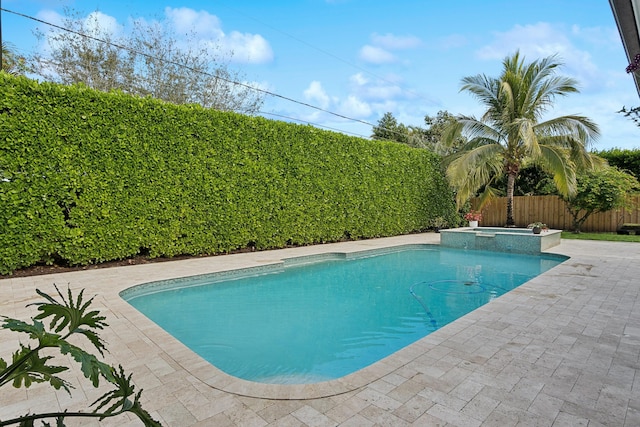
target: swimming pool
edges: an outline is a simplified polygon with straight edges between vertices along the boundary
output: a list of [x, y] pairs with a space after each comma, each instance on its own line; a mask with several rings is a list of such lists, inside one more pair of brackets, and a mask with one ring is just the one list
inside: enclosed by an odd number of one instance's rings
[[537, 256], [441, 248], [437, 245], [420, 245], [398, 249], [355, 254], [329, 254], [321, 257], [293, 259], [267, 267], [141, 285], [121, 292], [124, 299], [172, 335], [219, 369], [233, 376], [256, 382], [286, 384], [314, 383], [342, 377], [380, 360], [562, 262], [566, 257], [548, 254]]

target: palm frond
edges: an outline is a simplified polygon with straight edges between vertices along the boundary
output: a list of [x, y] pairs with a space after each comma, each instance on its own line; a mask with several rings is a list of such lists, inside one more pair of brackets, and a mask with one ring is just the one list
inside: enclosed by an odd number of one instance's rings
[[481, 210], [485, 206], [489, 204], [494, 199], [501, 196], [502, 194], [501, 190], [495, 188], [490, 185], [486, 185], [484, 189], [478, 196], [478, 209]]
[[470, 141], [476, 140], [498, 142], [499, 144], [502, 136], [500, 131], [494, 128], [488, 123], [470, 116], [459, 116], [458, 121], [461, 126], [461, 133]]
[[576, 115], [562, 115], [536, 124], [536, 132], [546, 135], [572, 135], [576, 140], [582, 144], [583, 148], [587, 149], [592, 143], [596, 141], [600, 133], [598, 125], [587, 117]]
[[553, 175], [554, 181], [559, 193], [563, 195], [570, 195], [576, 191], [576, 181], [575, 166], [571, 159], [567, 150], [551, 145], [541, 145], [541, 156], [537, 163], [545, 170]]
[[467, 91], [473, 94], [482, 104], [497, 107], [499, 103], [498, 92], [498, 87], [500, 83], [497, 79], [488, 77], [484, 75], [477, 75], [475, 76], [465, 77], [462, 81], [463, 85], [461, 87], [460, 91]]
[[483, 144], [464, 152], [451, 161], [447, 170], [447, 176], [450, 183], [456, 192], [456, 199], [459, 207], [463, 204], [472, 196], [477, 192], [477, 190], [490, 181], [492, 176], [502, 173], [503, 169], [503, 147], [498, 144]]

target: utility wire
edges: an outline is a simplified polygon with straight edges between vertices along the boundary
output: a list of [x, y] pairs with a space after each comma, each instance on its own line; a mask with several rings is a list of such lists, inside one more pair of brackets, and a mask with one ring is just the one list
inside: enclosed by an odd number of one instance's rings
[[300, 119], [284, 115], [272, 112], [258, 111], [258, 113], [278, 117], [295, 121], [308, 124], [319, 127], [343, 133], [351, 134], [352, 135], [366, 139], [370, 138], [364, 135], [349, 131], [347, 131], [320, 124], [311, 122], [307, 120]]
[[[345, 64], [350, 66], [391, 85], [395, 85], [398, 84], [374, 73], [369, 70], [358, 65], [350, 62], [328, 51], [313, 45], [293, 35], [279, 29], [273, 26], [232, 7], [225, 5], [221, 6], [233, 11], [238, 14], [257, 22], [262, 25], [288, 37], [300, 43], [320, 52]], [[433, 101], [414, 91], [405, 89], [401, 89], [402, 91], [416, 96], [432, 103]]]
[[[353, 132], [343, 130], [320, 124], [315, 123], [300, 119], [272, 112], [258, 111], [258, 113], [278, 117], [312, 125], [316, 127], [320, 127], [342, 133], [348, 134], [365, 139], [369, 139], [370, 137], [360, 134]], [[383, 138], [372, 138], [378, 141], [382, 141], [395, 143], [400, 144], [406, 144], [404, 143], [397, 140]], [[407, 136], [403, 134], [394, 130], [389, 129], [381, 127], [377, 128], [402, 136]], [[408, 145], [414, 148], [426, 148], [425, 144], [418, 140], [417, 142], [418, 146], [414, 145], [407, 144]]]
[[[216, 79], [219, 79], [228, 83], [236, 85], [260, 92], [265, 94], [314, 109], [341, 118], [354, 122], [356, 122], [403, 136], [404, 135], [394, 130], [382, 127], [363, 120], [353, 118], [300, 101], [272, 92], [243, 83], [222, 77], [213, 75], [204, 71], [195, 69], [184, 64], [173, 61], [162, 59], [138, 50], [109, 41], [60, 26], [26, 14], [0, 7], [0, 10], [37, 22], [47, 25], [54, 28], [121, 49], [143, 56], [147, 58], [163, 62], [183, 68], [196, 73], [200, 73]], [[262, 113], [289, 119], [349, 134], [365, 138], [367, 137], [356, 133], [333, 128], [303, 120], [268, 112], [260, 112]], [[325, 52], [327, 54], [333, 56], [331, 53]]]
[[166, 63], [184, 68], [190, 71], [203, 74], [229, 83], [260, 92], [264, 94], [285, 100], [347, 120], [364, 124], [373, 127], [377, 126], [376, 125], [366, 121], [349, 117], [342, 114], [321, 108], [305, 102], [299, 101], [289, 97], [272, 92], [240, 82], [218, 76], [199, 70], [197, 70], [184, 64], [158, 58], [144, 52], [139, 51], [132, 48], [108, 41], [54, 24], [32, 16], [4, 8], [0, 8], [0, 10], [28, 19], [47, 25], [60, 30], [64, 31], [121, 49], [143, 56], [150, 59], [162, 61]]

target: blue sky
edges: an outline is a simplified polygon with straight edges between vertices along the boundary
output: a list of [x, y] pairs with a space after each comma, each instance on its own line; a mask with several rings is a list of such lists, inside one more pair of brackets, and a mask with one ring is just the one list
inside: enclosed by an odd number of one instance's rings
[[[577, 79], [581, 93], [558, 99], [549, 115], [582, 114], [594, 120], [601, 128], [601, 137], [592, 148], [600, 150], [616, 147], [640, 150], [640, 128], [617, 112], [623, 106], [639, 106], [640, 102], [631, 77], [624, 72], [628, 64], [608, 1], [597, 0], [459, 0], [455, 2], [416, 0], [383, 1], [379, 0], [158, 0], [2, 0], [3, 8], [55, 22], [66, 5], [86, 15], [98, 9], [102, 20], [115, 28], [128, 25], [129, 19], [166, 17], [178, 30], [193, 29], [204, 39], [216, 42], [223, 50], [233, 51], [232, 64], [247, 80], [271, 92], [357, 120], [352, 121], [276, 97], [267, 96], [262, 109], [267, 117], [284, 116], [326, 127], [367, 137], [371, 135], [372, 127], [362, 122], [374, 124], [388, 111], [404, 124], [422, 126], [425, 115], [435, 116], [440, 109], [455, 114], [482, 115], [481, 105], [467, 92], [459, 92], [461, 79], [466, 76], [481, 74], [498, 77], [504, 57], [519, 50], [529, 61], [556, 54], [564, 64], [559, 73]], [[33, 34], [33, 28], [46, 26], [3, 11], [2, 18], [3, 39], [12, 43], [24, 55], [41, 48]]]

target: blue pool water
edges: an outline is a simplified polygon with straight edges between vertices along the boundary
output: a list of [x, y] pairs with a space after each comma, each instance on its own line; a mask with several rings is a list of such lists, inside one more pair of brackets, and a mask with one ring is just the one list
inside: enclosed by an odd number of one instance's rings
[[564, 261], [566, 257], [548, 254], [538, 256], [462, 250], [423, 245], [382, 254], [298, 264], [255, 273], [249, 270], [236, 277], [221, 278], [215, 275], [136, 287], [121, 293], [129, 303], [213, 365], [231, 375], [248, 380], [267, 383], [310, 383], [339, 378], [369, 365], [395, 352]]

